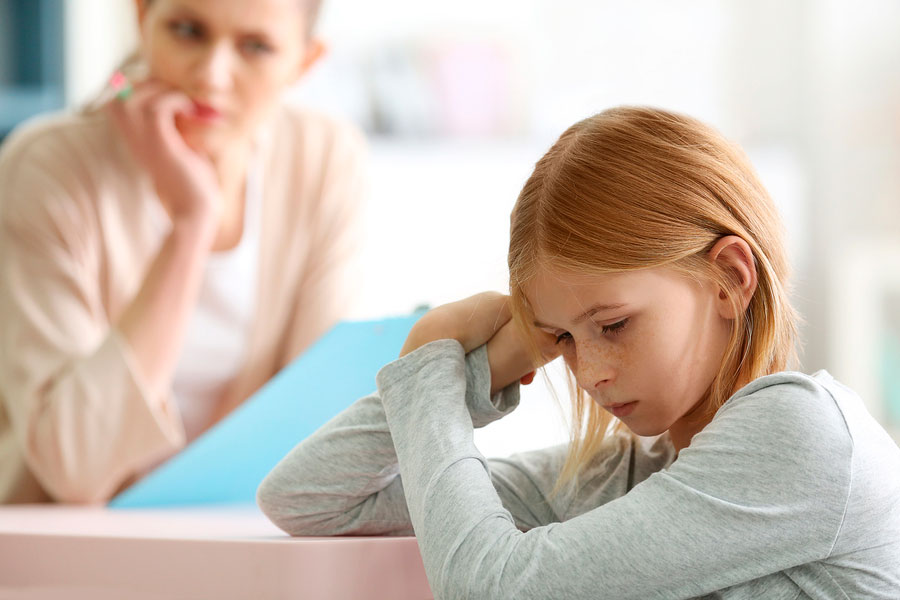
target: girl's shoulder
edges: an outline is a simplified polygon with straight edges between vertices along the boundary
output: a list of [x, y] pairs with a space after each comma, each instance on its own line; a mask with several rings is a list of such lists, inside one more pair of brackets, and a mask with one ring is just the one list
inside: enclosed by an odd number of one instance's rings
[[737, 412], [750, 413], [755, 409], [767, 411], [773, 419], [798, 420], [820, 427], [830, 423], [839, 433], [853, 434], [849, 422], [861, 419], [873, 420], [861, 398], [850, 388], [842, 384], [824, 369], [811, 374], [794, 371], [783, 371], [757, 378], [734, 393], [718, 411], [716, 418]]
[[759, 478], [745, 473], [741, 479], [762, 481], [785, 497], [795, 494], [812, 496], [821, 505], [832, 505], [841, 526], [833, 545], [835, 555], [866, 548], [891, 545], [894, 553], [900, 550], [900, 512], [895, 511], [900, 493], [900, 446], [870, 413], [864, 401], [852, 390], [823, 370], [810, 375], [796, 372], [783, 372], [759, 378], [740, 390], [723, 405], [711, 423], [694, 438], [701, 448], [718, 449], [727, 448], [730, 456], [749, 456], [758, 469]]
[[759, 428], [764, 435], [767, 431], [772, 435], [789, 430], [799, 434], [805, 431], [814, 432], [818, 438], [826, 438], [833, 444], [838, 443], [852, 445], [851, 433], [844, 413], [846, 409], [863, 405], [859, 397], [848, 388], [842, 386], [826, 371], [822, 370], [810, 375], [795, 371], [784, 371], [757, 378], [737, 391], [720, 407], [709, 427], [714, 429], [727, 425], [737, 425], [746, 430]]
[[810, 375], [793, 371], [785, 371], [758, 378], [737, 391], [719, 410], [706, 430], [737, 429], [757, 443], [799, 451], [827, 460], [843, 462], [854, 467], [876, 462], [893, 466], [900, 474], [900, 448], [869, 411], [865, 402], [851, 389], [841, 383], [824, 369]]

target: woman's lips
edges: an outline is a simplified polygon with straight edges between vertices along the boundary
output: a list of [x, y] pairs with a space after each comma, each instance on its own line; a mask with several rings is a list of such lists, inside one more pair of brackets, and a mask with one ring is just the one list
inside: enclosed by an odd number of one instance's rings
[[616, 404], [606, 405], [602, 406], [616, 417], [621, 418], [627, 416], [636, 408], [637, 401], [630, 402]]
[[189, 116], [197, 120], [208, 122], [213, 122], [221, 120], [223, 116], [221, 112], [212, 106], [201, 102], [194, 101], [193, 106], [194, 110]]

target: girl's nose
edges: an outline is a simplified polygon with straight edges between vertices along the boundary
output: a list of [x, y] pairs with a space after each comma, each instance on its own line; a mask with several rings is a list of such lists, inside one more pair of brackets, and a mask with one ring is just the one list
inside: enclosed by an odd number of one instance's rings
[[581, 388], [589, 392], [607, 386], [614, 378], [614, 368], [607, 351], [602, 350], [595, 344], [589, 342], [577, 345], [576, 370], [575, 368], [576, 381]]

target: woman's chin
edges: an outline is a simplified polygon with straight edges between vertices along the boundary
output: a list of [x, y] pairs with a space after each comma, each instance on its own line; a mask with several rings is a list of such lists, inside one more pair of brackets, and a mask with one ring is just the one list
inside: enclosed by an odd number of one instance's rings
[[178, 130], [188, 147], [197, 152], [203, 154], [209, 154], [222, 149], [223, 145], [228, 145], [230, 137], [222, 127], [196, 123], [186, 120], [179, 120], [176, 124]]
[[190, 128], [181, 129], [182, 137], [189, 148], [200, 154], [207, 155], [214, 154], [221, 150], [228, 142], [228, 136], [224, 135], [222, 131], [215, 131]]

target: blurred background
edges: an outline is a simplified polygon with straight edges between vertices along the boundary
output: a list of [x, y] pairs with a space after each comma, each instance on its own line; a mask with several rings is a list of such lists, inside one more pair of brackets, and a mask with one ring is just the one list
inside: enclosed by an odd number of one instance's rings
[[[746, 149], [784, 216], [795, 273], [793, 299], [806, 320], [802, 327], [801, 371], [824, 369], [860, 393], [872, 413], [900, 440], [900, 32], [900, 3], [895, 0], [635, 0], [460, 0], [444, 3], [403, 0], [326, 0], [318, 31], [331, 51], [289, 98], [353, 120], [370, 137], [371, 185], [366, 211], [365, 274], [359, 285], [355, 319], [405, 313], [422, 304], [435, 305], [486, 289], [505, 290], [508, 214], [534, 163], [565, 128], [577, 120], [616, 104], [646, 104], [685, 112], [712, 124]], [[33, 113], [73, 108], [90, 99], [103, 86], [116, 64], [136, 45], [133, 3], [129, 0], [0, 0], [0, 136]], [[564, 420], [549, 387], [555, 388], [564, 408], [567, 396], [559, 365], [550, 365], [549, 382], [538, 379], [523, 394], [523, 406], [510, 417], [477, 432], [475, 441], [486, 455], [500, 455], [566, 440]]]

